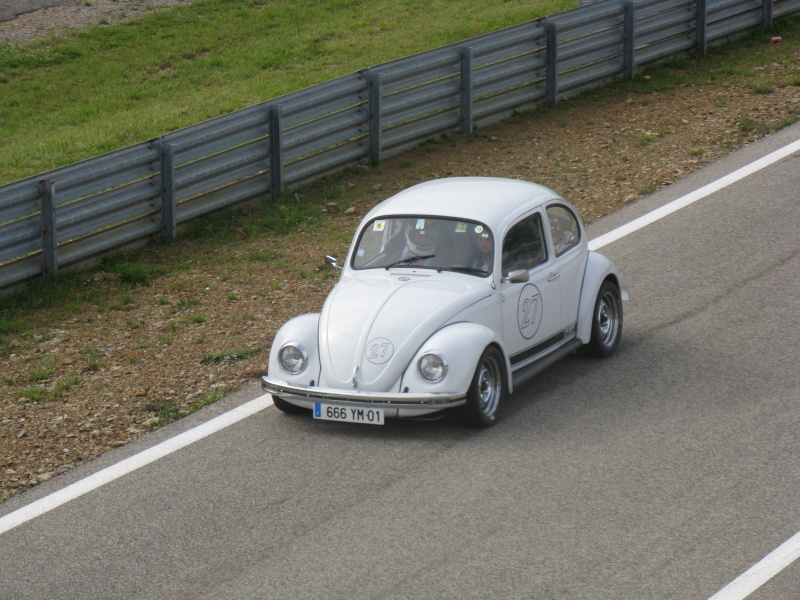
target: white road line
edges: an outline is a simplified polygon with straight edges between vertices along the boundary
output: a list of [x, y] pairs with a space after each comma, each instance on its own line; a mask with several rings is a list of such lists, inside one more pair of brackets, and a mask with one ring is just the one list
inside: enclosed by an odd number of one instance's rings
[[273, 404], [270, 394], [265, 394], [186, 432], [121, 461], [67, 487], [0, 518], [0, 535], [26, 522], [42, 515], [66, 503], [162, 458], [249, 417]]
[[800, 531], [768, 555], [714, 595], [708, 600], [742, 600], [758, 589], [773, 577], [800, 557]]
[[589, 249], [595, 250], [616, 241], [706, 197], [731, 185], [751, 175], [800, 150], [800, 139], [793, 143], [783, 147], [717, 180], [667, 204], [589, 242]]
[[[51, 510], [140, 468], [238, 422], [272, 405], [271, 395], [266, 394], [187, 432], [122, 461], [16, 511], [0, 519], [0, 535]], [[720, 179], [663, 206], [589, 242], [589, 249], [596, 250], [616, 241], [749, 176], [800, 150], [800, 139], [757, 160]], [[800, 531], [786, 542], [708, 600], [742, 600], [800, 557]]]

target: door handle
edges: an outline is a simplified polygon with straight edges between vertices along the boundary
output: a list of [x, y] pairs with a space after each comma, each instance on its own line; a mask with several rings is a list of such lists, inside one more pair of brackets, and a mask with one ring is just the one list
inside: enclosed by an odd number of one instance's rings
[[547, 280], [549, 282], [550, 282], [554, 281], [560, 277], [560, 272], [553, 272], [555, 273], [551, 273]]

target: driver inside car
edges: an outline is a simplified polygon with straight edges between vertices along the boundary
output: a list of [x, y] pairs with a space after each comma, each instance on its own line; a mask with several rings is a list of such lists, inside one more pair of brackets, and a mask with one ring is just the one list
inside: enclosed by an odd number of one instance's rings
[[491, 272], [492, 268], [493, 254], [493, 240], [491, 234], [482, 225], [476, 225], [474, 231], [475, 253], [470, 264], [471, 267], [487, 273]]
[[428, 266], [432, 265], [442, 238], [441, 223], [434, 219], [417, 218], [408, 220], [405, 226], [405, 244], [397, 261], [423, 266]]

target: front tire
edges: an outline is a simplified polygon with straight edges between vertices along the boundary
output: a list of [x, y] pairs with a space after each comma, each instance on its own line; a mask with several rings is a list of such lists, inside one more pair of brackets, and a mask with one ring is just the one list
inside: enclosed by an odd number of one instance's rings
[[478, 427], [490, 427], [496, 423], [499, 411], [504, 402], [506, 385], [505, 374], [505, 364], [501, 353], [495, 346], [489, 346], [484, 351], [479, 361], [467, 394], [467, 400], [461, 411], [462, 420], [468, 425]]
[[272, 395], [272, 399], [275, 406], [278, 410], [287, 414], [300, 414], [309, 412], [307, 409], [297, 406], [288, 402], [282, 398], [276, 395]]
[[603, 358], [613, 355], [617, 349], [621, 340], [623, 320], [622, 302], [619, 288], [613, 281], [607, 280], [602, 285], [597, 297], [593, 313], [591, 339], [587, 347], [587, 351], [590, 355]]

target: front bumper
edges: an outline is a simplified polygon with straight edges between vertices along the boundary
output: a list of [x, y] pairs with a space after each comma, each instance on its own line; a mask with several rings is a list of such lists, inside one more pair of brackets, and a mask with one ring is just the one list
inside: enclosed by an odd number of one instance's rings
[[262, 376], [262, 390], [268, 393], [277, 395], [287, 401], [311, 408], [315, 401], [333, 405], [369, 408], [396, 409], [399, 416], [418, 412], [422, 414], [465, 404], [466, 400], [466, 391], [454, 393], [411, 393], [367, 392], [305, 386], [290, 383], [266, 376]]

